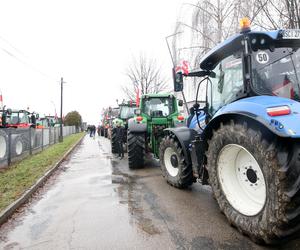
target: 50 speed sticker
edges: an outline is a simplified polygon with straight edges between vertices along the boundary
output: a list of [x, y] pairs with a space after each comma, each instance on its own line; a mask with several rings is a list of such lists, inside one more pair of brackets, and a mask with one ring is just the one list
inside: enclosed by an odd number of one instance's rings
[[262, 51], [259, 51], [256, 55], [256, 61], [261, 64], [265, 64], [269, 62], [269, 56], [266, 52]]

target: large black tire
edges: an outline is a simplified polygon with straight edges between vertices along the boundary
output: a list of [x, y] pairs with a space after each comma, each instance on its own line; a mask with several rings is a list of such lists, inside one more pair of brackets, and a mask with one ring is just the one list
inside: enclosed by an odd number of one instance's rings
[[128, 149], [128, 160], [129, 168], [132, 169], [136, 169], [144, 167], [145, 157], [145, 148], [146, 144], [145, 139], [145, 134], [143, 133], [132, 133], [128, 131], [127, 141]]
[[[266, 131], [262, 132], [259, 128], [249, 127], [244, 123], [243, 125], [232, 122], [225, 125], [221, 124], [220, 128], [214, 132], [208, 145], [207, 156], [207, 166], [209, 175], [209, 179], [214, 195], [220, 207], [221, 211], [225, 214], [231, 225], [235, 226], [242, 233], [248, 235], [254, 242], [271, 244], [278, 243], [281, 239], [294, 233], [300, 228], [300, 165], [300, 144], [292, 141], [285, 141]], [[260, 172], [263, 178], [248, 179], [248, 184], [257, 185], [261, 185], [259, 181], [263, 180], [265, 193], [265, 197], [261, 207], [255, 214], [247, 215], [237, 208], [242, 201], [242, 196], [238, 196], [234, 207], [229, 201], [236, 191], [229, 192], [224, 189], [224, 184], [227, 180], [219, 176], [225, 168], [224, 159], [228, 159], [233, 155], [228, 153], [227, 158], [222, 158], [222, 156], [232, 145], [236, 145], [253, 157], [260, 169], [258, 173]], [[248, 170], [253, 173], [250, 161], [249, 168], [240, 168], [244, 173], [239, 173], [240, 169], [239, 167], [235, 176], [245, 176], [245, 182], [241, 186], [245, 185], [248, 174]], [[245, 209], [250, 203], [250, 199], [245, 199]], [[253, 189], [255, 194], [258, 190]], [[248, 189], [253, 188], [248, 186]]]
[[194, 180], [192, 169], [192, 165], [187, 163], [184, 157], [183, 151], [179, 143], [173, 138], [168, 135], [162, 139], [159, 150], [159, 154], [160, 164], [163, 176], [169, 184], [178, 188], [185, 188], [193, 184]]
[[17, 157], [21, 155], [26, 151], [29, 149], [29, 142], [28, 138], [27, 138], [23, 135], [12, 135], [11, 138], [12, 142], [11, 143], [11, 149], [12, 149], [11, 153], [13, 157]]
[[7, 157], [8, 147], [8, 140], [6, 132], [5, 134], [5, 129], [0, 129], [0, 161], [6, 158]]
[[112, 129], [111, 138], [111, 151], [112, 153], [116, 153], [118, 152], [117, 147], [117, 141], [116, 132], [115, 128]]

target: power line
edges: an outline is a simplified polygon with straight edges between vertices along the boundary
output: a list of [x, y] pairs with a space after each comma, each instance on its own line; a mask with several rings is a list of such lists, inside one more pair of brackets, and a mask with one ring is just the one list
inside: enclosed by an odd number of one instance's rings
[[[21, 59], [16, 55], [8, 50], [2, 47], [0, 47], [4, 52], [13, 58], [26, 66], [30, 68], [34, 71], [53, 81], [58, 81], [55, 78], [43, 72], [36, 67], [30, 63], [26, 62], [26, 61]], [[18, 49], [5, 39], [4, 38], [0, 36], [0, 40], [1, 39], [10, 45], [10, 46], [24, 57], [26, 57], [23, 52]]]
[[19, 53], [23, 56], [26, 57], [22, 51], [17, 48], [11, 43], [6, 39], [1, 36], [0, 37], [1, 41], [2, 40], [10, 46]]

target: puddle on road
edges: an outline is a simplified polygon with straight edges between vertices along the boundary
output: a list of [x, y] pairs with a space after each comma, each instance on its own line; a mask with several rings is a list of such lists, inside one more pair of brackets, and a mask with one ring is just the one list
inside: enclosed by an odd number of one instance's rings
[[149, 235], [155, 235], [161, 233], [159, 229], [154, 226], [152, 219], [146, 217], [144, 209], [142, 205], [143, 192], [141, 184], [135, 182], [136, 176], [124, 173], [118, 169], [118, 162], [111, 160], [112, 170], [112, 183], [118, 183], [119, 185], [115, 190], [120, 198], [119, 203], [123, 205], [127, 205], [128, 209], [128, 212], [130, 216], [130, 223], [137, 226], [141, 230]]

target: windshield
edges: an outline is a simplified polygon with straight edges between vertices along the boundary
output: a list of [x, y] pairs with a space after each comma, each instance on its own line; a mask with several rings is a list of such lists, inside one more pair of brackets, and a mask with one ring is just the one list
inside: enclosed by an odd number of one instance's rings
[[236, 100], [238, 93], [242, 92], [244, 87], [243, 82], [243, 77], [242, 60], [239, 53], [228, 57], [224, 59], [218, 64], [214, 70], [216, 74], [216, 78], [211, 78], [212, 84], [208, 84], [208, 95], [211, 98], [208, 98], [209, 110], [212, 115], [218, 111], [218, 109], [231, 102]]
[[253, 67], [252, 86], [254, 91], [261, 95], [274, 95], [291, 99], [298, 100], [299, 102], [299, 98], [300, 56], [300, 50], [297, 48], [277, 48], [272, 52], [268, 50], [259, 50], [253, 53], [252, 62], [253, 60]]
[[22, 112], [14, 112], [10, 115], [12, 116], [7, 117], [7, 123], [10, 124], [15, 125], [21, 123], [29, 123], [29, 118], [27, 114], [28, 113]]
[[137, 108], [134, 106], [131, 107], [127, 106], [121, 106], [120, 117], [122, 119], [127, 119], [134, 116], [134, 110]]
[[160, 97], [162, 98], [154, 97], [156, 98], [152, 98], [144, 99], [143, 112], [149, 116], [154, 117], [165, 117], [171, 114], [175, 111], [173, 107], [173, 98], [166, 98]]

